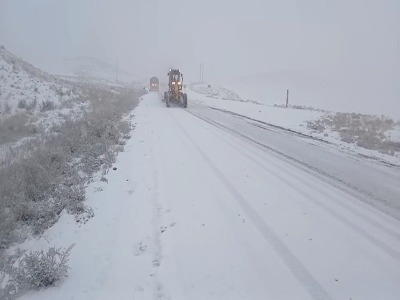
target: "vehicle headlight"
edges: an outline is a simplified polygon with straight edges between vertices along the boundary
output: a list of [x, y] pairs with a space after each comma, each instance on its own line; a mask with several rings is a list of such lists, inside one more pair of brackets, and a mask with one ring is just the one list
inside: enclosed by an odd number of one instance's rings
[[175, 82], [172, 82], [172, 85], [175, 85]]
[[183, 83], [179, 82], [177, 83], [180, 85]]

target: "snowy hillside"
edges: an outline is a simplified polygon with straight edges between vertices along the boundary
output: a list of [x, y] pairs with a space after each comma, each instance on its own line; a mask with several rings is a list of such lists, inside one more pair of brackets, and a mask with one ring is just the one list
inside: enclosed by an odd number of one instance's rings
[[28, 111], [32, 113], [37, 113], [41, 111], [51, 110], [59, 106], [75, 99], [78, 97], [76, 89], [70, 84], [40, 70], [12, 54], [3, 47], [0, 47], [0, 117], [9, 114]]

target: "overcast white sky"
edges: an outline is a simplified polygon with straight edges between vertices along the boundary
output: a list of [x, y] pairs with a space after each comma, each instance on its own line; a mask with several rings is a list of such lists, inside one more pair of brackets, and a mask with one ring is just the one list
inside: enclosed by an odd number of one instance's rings
[[193, 81], [199, 78], [199, 64], [204, 62], [206, 79], [213, 81], [222, 81], [253, 74], [280, 71], [302, 73], [318, 78], [325, 78], [331, 82], [353, 86], [374, 94], [383, 93], [385, 98], [400, 102], [400, 0], [247, 0], [243, 1], [229, 0], [68, 0], [0, 0], [0, 44], [4, 44], [6, 48], [29, 61], [43, 62], [85, 55], [93, 56], [113, 64], [117, 57], [122, 68], [141, 78], [146, 78], [155, 74], [162, 76], [171, 65], [185, 70], [186, 77]]

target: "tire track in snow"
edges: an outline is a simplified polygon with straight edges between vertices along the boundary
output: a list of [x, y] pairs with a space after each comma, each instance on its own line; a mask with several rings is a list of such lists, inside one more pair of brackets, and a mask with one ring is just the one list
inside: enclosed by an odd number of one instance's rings
[[295, 166], [302, 169], [310, 174], [317, 175], [326, 182], [367, 204], [400, 221], [400, 216], [394, 212], [391, 208], [386, 205], [386, 200], [378, 196], [376, 196], [367, 191], [349, 183], [339, 178], [320, 169], [284, 153], [276, 149], [258, 141], [251, 137], [220, 123], [187, 110], [185, 111], [202, 120], [210, 124], [220, 128], [235, 135], [239, 136], [260, 147], [277, 157], [292, 163]]
[[[325, 204], [313, 195], [295, 185], [286, 177], [284, 177], [272, 171], [266, 166], [264, 162], [258, 160], [251, 157], [246, 157], [254, 163], [254, 165], [260, 167], [265, 171], [273, 175], [278, 178], [283, 182], [290, 188], [301, 194], [325, 211], [354, 231], [361, 235], [374, 245], [382, 250], [387, 254], [393, 258], [400, 261], [400, 253], [363, 229], [363, 227], [358, 225], [344, 217], [339, 213]], [[284, 169], [281, 171], [299, 182], [307, 186], [311, 186], [308, 182], [301, 178]], [[333, 197], [326, 193], [324, 193], [319, 189], [315, 187], [311, 187], [325, 197], [329, 199], [334, 201]], [[395, 237], [397, 240], [398, 238], [396, 235]], [[275, 164], [272, 161], [271, 164]]]
[[153, 299], [155, 300], [164, 299], [163, 284], [158, 280], [158, 269], [161, 265], [162, 261], [162, 253], [161, 234], [160, 230], [161, 224], [160, 220], [161, 216], [161, 206], [158, 200], [159, 199], [158, 195], [157, 174], [157, 170], [154, 168], [153, 174], [154, 190], [152, 194], [151, 200], [153, 208], [153, 218], [152, 222], [153, 230], [153, 241], [154, 245], [153, 262], [152, 260], [153, 268], [153, 272], [151, 275], [153, 279]]
[[[291, 181], [279, 174], [271, 170], [268, 165], [272, 164], [276, 167], [279, 167], [275, 161], [268, 161], [268, 164], [265, 163], [265, 157], [262, 156], [254, 151], [251, 147], [247, 147], [247, 149], [260, 158], [258, 160], [248, 155], [244, 155], [242, 150], [232, 143], [228, 141], [222, 136], [217, 136], [231, 147], [237, 150], [238, 153], [253, 162], [255, 166], [260, 168], [278, 178], [288, 186], [288, 188], [292, 189], [301, 194], [335, 218], [343, 223], [351, 229], [365, 238], [375, 246], [379, 248], [393, 258], [400, 261], [400, 252], [391, 247], [363, 229], [363, 227], [355, 223], [344, 217], [321, 201], [316, 197], [307, 192], [295, 185], [293, 185]], [[281, 169], [281, 171], [304, 185], [309, 186], [334, 203], [345, 208], [350, 210], [354, 214], [377, 227], [378, 228], [388, 235], [392, 236], [396, 240], [400, 240], [398, 233], [385, 227], [364, 215], [349, 208], [349, 206], [343, 203], [338, 203], [333, 196], [321, 190], [321, 188], [312, 185], [302, 178], [285, 169]], [[209, 131], [214, 134], [216, 132]]]
[[304, 287], [312, 298], [316, 300], [327, 300], [332, 299], [320, 284], [297, 258], [287, 247], [275, 233], [263, 220], [260, 216], [248, 203], [244, 196], [242, 196], [226, 178], [220, 170], [216, 167], [205, 153], [201, 149], [184, 128], [174, 117], [173, 119], [190, 142], [198, 152], [208, 166], [224, 185], [245, 212], [250, 218], [255, 226], [264, 238], [273, 248], [295, 277]]
[[152, 188], [155, 189], [151, 191], [151, 203], [153, 212], [152, 213], [152, 235], [154, 249], [153, 250], [153, 258], [152, 262], [153, 272], [149, 275], [152, 277], [153, 289], [153, 300], [170, 299], [165, 293], [163, 285], [159, 278], [158, 274], [158, 270], [162, 263], [162, 253], [161, 230], [162, 206], [159, 200], [158, 183], [158, 174], [156, 166], [157, 165], [156, 158], [152, 147], [150, 158], [151, 157], [152, 166], [153, 170], [152, 175]]
[[[326, 144], [332, 144], [332, 143], [323, 139], [310, 135], [302, 133], [298, 131], [280, 126], [243, 115], [227, 110], [217, 108], [209, 106], [207, 106], [208, 108], [225, 113], [231, 115], [236, 116], [248, 120], [251, 125], [261, 128], [265, 130], [295, 135], [312, 140], [320, 142]], [[400, 165], [391, 162], [385, 161], [375, 157], [362, 154], [358, 154], [365, 157], [371, 160], [376, 161], [386, 166], [396, 168], [400, 168]]]
[[[165, 294], [163, 285], [159, 278], [159, 269], [162, 263], [162, 248], [160, 227], [161, 225], [161, 206], [159, 194], [157, 164], [154, 153], [154, 135], [153, 137], [154, 128], [150, 127], [145, 133], [147, 135], [140, 135], [140, 142], [143, 146], [143, 137], [149, 145], [140, 150], [144, 155], [143, 160], [150, 171], [142, 175], [142, 182], [145, 195], [140, 201], [145, 201], [148, 209], [147, 220], [146, 225], [141, 229], [136, 229], [140, 232], [145, 235], [140, 238], [136, 245], [135, 256], [140, 256], [147, 252], [146, 265], [150, 267], [139, 271], [147, 273], [142, 275], [145, 277], [144, 283], [136, 287], [134, 292], [133, 299], [151, 299], [155, 300], [168, 299], [170, 298]], [[144, 122], [145, 126], [151, 126], [151, 122], [147, 118], [151, 113], [147, 107], [143, 107], [140, 115], [141, 119], [146, 118]], [[137, 225], [140, 226], [139, 222]]]
[[[332, 186], [339, 189], [340, 191], [360, 200], [360, 195], [355, 193], [360, 193], [365, 196], [362, 192], [353, 190], [353, 191], [347, 189], [342, 186], [339, 186], [331, 181], [332, 177], [318, 170], [314, 170], [303, 163], [284, 154], [245, 135], [219, 123], [189, 111], [186, 111], [198, 118], [213, 126], [221, 129], [225, 132], [236, 135], [242, 138], [246, 141], [257, 147], [263, 151], [274, 154], [280, 159], [294, 166]], [[313, 188], [337, 204], [349, 210], [355, 215], [379, 228], [384, 232], [397, 240], [400, 240], [399, 232], [393, 230], [382, 225], [377, 221], [376, 221], [362, 213], [350, 208], [346, 203], [335, 201], [334, 197], [323, 192], [320, 188], [313, 186]], [[400, 253], [392, 249], [381, 242], [374, 237], [364, 231], [357, 225], [345, 219], [345, 223], [351, 223], [354, 230], [356, 227], [358, 232], [363, 232], [363, 235], [377, 246], [381, 247], [390, 255], [400, 261]], [[286, 170], [282, 170], [287, 174], [295, 178], [305, 184], [310, 186], [310, 184]], [[245, 156], [252, 160], [258, 165], [260, 164], [249, 156]], [[256, 152], [250, 147], [247, 148], [254, 153]], [[270, 161], [269, 163], [276, 165], [276, 162]], [[242, 151], [237, 151], [242, 155], [243, 155]], [[288, 180], [282, 178], [283, 182]], [[361, 203], [366, 203], [362, 200], [361, 198]], [[223, 137], [220, 137], [228, 143]], [[337, 216], [341, 219], [344, 217]], [[270, 171], [268, 168], [264, 170]], [[385, 215], [387, 217], [393, 217], [391, 216]], [[229, 145], [236, 147], [232, 144]], [[292, 186], [289, 183], [288, 186]]]

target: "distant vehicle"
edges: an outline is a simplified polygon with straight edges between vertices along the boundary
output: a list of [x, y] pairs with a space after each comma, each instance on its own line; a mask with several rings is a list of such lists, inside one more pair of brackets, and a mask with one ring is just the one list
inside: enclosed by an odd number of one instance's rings
[[176, 69], [170, 69], [168, 73], [169, 81], [168, 86], [169, 90], [168, 91], [164, 93], [164, 99], [163, 99], [166, 103], [166, 107], [170, 107], [170, 103], [173, 102], [178, 104], [185, 108], [187, 107], [187, 94], [183, 92], [183, 75], [180, 70]]
[[150, 80], [150, 85], [149, 90], [152, 91], [159, 91], [159, 79], [156, 77], [152, 77]]

